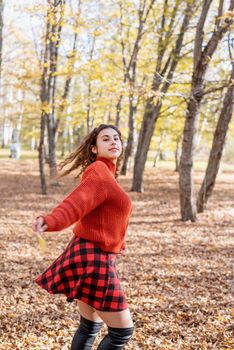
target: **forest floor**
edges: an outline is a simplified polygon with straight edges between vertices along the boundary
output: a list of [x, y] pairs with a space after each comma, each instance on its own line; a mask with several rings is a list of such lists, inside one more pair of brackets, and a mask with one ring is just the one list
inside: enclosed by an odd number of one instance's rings
[[[178, 175], [170, 168], [147, 169], [145, 176], [145, 192], [142, 194], [130, 192], [132, 175], [119, 178], [120, 183], [133, 200], [133, 211], [127, 235], [127, 250], [125, 254], [118, 256], [117, 268], [135, 324], [135, 333], [126, 350], [229, 350], [234, 349], [233, 334], [234, 301], [233, 296], [234, 286], [232, 261], [234, 250], [234, 170], [226, 170], [219, 174], [214, 193], [205, 212], [198, 215], [198, 221], [194, 223], [180, 221]], [[0, 257], [1, 261], [0, 280], [0, 350], [68, 350], [74, 333], [79, 324], [79, 315], [76, 302], [68, 303], [63, 295], [51, 295], [37, 286], [33, 281], [41, 273], [59, 256], [72, 236], [70, 228], [62, 232], [45, 234], [46, 246], [43, 251], [39, 246], [37, 236], [31, 231], [31, 224], [37, 215], [48, 212], [72, 190], [74, 183], [71, 177], [61, 179], [61, 186], [50, 185], [48, 196], [40, 195], [37, 160], [21, 160], [1, 159], [0, 178], [0, 194], [1, 198], [0, 217]], [[197, 188], [201, 182], [203, 173], [197, 170], [195, 176]], [[105, 326], [94, 345], [96, 345], [106, 331]]]

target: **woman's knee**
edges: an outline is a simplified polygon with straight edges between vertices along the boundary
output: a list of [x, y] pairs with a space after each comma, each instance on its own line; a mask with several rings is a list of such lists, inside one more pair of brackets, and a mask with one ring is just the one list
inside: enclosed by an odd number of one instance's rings
[[106, 323], [108, 327], [121, 328], [129, 328], [133, 327], [133, 323], [129, 308], [125, 310], [117, 312], [103, 312], [97, 311], [98, 314], [101, 319]]
[[103, 339], [99, 345], [97, 349], [98, 350], [106, 350], [110, 349], [115, 350], [113, 349], [120, 350], [124, 348], [124, 347], [129, 341], [132, 335], [133, 335], [134, 327], [122, 328], [118, 328], [108, 327], [108, 333]]
[[91, 321], [96, 322], [101, 322], [103, 321], [98, 314], [94, 308], [87, 304], [79, 300], [78, 299], [78, 304], [80, 313], [83, 317]]

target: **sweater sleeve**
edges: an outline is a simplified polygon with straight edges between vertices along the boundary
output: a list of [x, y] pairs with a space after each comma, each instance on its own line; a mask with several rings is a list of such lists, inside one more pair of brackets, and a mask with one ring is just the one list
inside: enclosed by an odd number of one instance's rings
[[107, 195], [105, 191], [105, 187], [101, 178], [97, 171], [93, 168], [85, 170], [80, 183], [75, 190], [68, 195], [58, 206], [54, 208], [52, 212], [45, 216], [44, 215], [44, 220], [48, 227], [47, 231], [59, 231], [64, 229], [81, 219], [102, 203], [107, 197]]

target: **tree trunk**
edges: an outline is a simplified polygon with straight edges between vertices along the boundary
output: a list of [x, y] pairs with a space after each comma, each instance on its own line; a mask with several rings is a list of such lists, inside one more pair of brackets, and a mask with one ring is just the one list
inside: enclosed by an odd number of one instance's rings
[[[154, 131], [156, 122], [158, 118], [162, 103], [160, 96], [167, 92], [179, 61], [179, 56], [182, 48], [184, 36], [187, 30], [190, 20], [192, 16], [195, 4], [195, 0], [191, 2], [188, 2], [178, 36], [176, 40], [175, 45], [168, 57], [164, 66], [161, 70], [161, 75], [158, 71], [162, 64], [162, 60], [164, 53], [160, 52], [159, 53], [155, 68], [154, 79], [152, 83], [152, 92], [154, 92], [156, 98], [158, 93], [160, 94], [155, 106], [152, 105], [152, 99], [149, 99], [146, 103], [145, 110], [141, 127], [135, 158], [132, 191], [143, 192], [143, 174], [149, 148]], [[161, 27], [164, 27], [163, 22]], [[167, 31], [165, 36], [168, 36]], [[166, 79], [163, 77], [166, 76]]]
[[161, 134], [159, 144], [157, 149], [156, 152], [153, 164], [153, 168], [155, 168], [158, 160], [160, 156], [162, 144], [163, 141], [165, 136], [165, 130], [163, 130]]
[[0, 89], [2, 86], [2, 55], [3, 37], [3, 25], [4, 27], [3, 18], [4, 4], [4, 0], [0, 0]]
[[161, 102], [158, 102], [156, 106], [153, 106], [150, 101], [148, 101], [145, 110], [142, 124], [139, 136], [137, 149], [135, 157], [134, 168], [134, 176], [133, 180], [132, 191], [144, 192], [143, 179], [143, 175], [145, 164], [147, 159], [147, 155], [150, 144], [151, 139], [154, 132], [154, 128], [156, 120], [159, 114], [159, 111], [161, 107]]
[[[66, 79], [64, 87], [64, 91], [62, 97], [62, 102], [64, 102], [60, 105], [59, 112], [60, 117], [64, 111], [65, 106], [67, 107], [67, 111], [68, 115], [71, 111], [67, 106], [67, 101], [71, 86], [72, 78], [72, 74], [69, 74]], [[72, 128], [69, 128], [69, 120], [68, 122], [69, 117], [66, 117], [66, 120], [64, 128], [62, 135], [62, 145], [61, 156], [63, 157], [65, 154], [67, 146], [67, 142], [68, 134], [69, 132], [69, 152], [71, 152], [71, 147], [72, 149], [70, 134], [73, 135], [72, 132], [73, 132]], [[75, 31], [74, 35], [72, 52], [67, 56], [69, 66], [72, 71], [74, 69], [75, 61], [75, 55], [77, 48], [77, 42], [78, 36], [76, 32]], [[79, 11], [77, 15], [77, 27], [78, 25], [78, 21], [80, 13], [80, 2], [79, 4]]]
[[2, 149], [5, 148], [6, 144], [5, 139], [5, 135], [6, 123], [6, 119], [5, 112], [3, 109], [3, 117], [2, 132], [2, 138], [1, 147]]
[[56, 144], [55, 137], [56, 137], [55, 133], [56, 133], [52, 126], [50, 122], [47, 123], [48, 129], [48, 149], [49, 153], [48, 156], [50, 172], [50, 177], [53, 178], [57, 175], [57, 168], [56, 149]]
[[[47, 187], [44, 169], [45, 159], [45, 133], [46, 121], [48, 110], [49, 99], [48, 95], [47, 82], [48, 81], [47, 76], [47, 72], [48, 66], [47, 62], [48, 58], [48, 46], [47, 42], [49, 33], [49, 27], [48, 18], [47, 20], [46, 31], [45, 42], [45, 46], [43, 64], [41, 80], [41, 90], [40, 94], [41, 104], [41, 120], [40, 137], [38, 150], [39, 154], [38, 153], [39, 159], [40, 180], [41, 182], [41, 190], [42, 194], [47, 194]], [[48, 17], [48, 12], [47, 15]]]
[[68, 128], [68, 149], [69, 153], [71, 153], [74, 145], [74, 142], [73, 129], [70, 125]]
[[[86, 121], [86, 133], [89, 134], [91, 130], [92, 126], [91, 127], [92, 122], [91, 119], [92, 101], [92, 79], [93, 69], [91, 66], [88, 78], [88, 92], [87, 103], [86, 110], [87, 108]], [[89, 63], [92, 63], [94, 55], [96, 42], [96, 38], [94, 35], [91, 48], [89, 55]]]
[[45, 173], [44, 167], [45, 161], [44, 147], [45, 149], [44, 141], [45, 133], [46, 121], [45, 116], [42, 116], [41, 119], [40, 137], [39, 148], [38, 146], [39, 156], [39, 166], [40, 174], [41, 188], [42, 194], [47, 194], [47, 189]]
[[117, 103], [116, 107], [116, 111], [115, 124], [116, 127], [119, 127], [120, 122], [120, 118], [121, 106], [123, 95], [120, 95], [120, 96]]
[[230, 86], [229, 86], [225, 96], [217, 125], [214, 136], [211, 150], [205, 175], [204, 179], [202, 183], [201, 188], [198, 195], [197, 204], [197, 209], [199, 213], [203, 211], [209, 197], [211, 196], [219, 169], [221, 158], [222, 158], [223, 150], [227, 133], [229, 124], [231, 120], [233, 112], [234, 90], [234, 83], [233, 85], [234, 77], [234, 64], [233, 62], [230, 82]]
[[180, 145], [181, 137], [179, 137], [176, 141], [175, 159], [175, 171], [178, 172], [179, 172], [179, 164], [180, 154], [179, 156], [180, 150]]
[[[31, 144], [30, 148], [32, 152], [33, 151], [37, 149], [37, 141], [34, 135], [35, 130], [35, 126], [33, 124], [32, 129], [32, 135], [31, 140]], [[39, 145], [38, 146], [39, 148]]]
[[48, 141], [48, 155], [50, 171], [50, 176], [53, 177], [57, 175], [56, 145], [56, 134], [59, 122], [59, 121], [55, 116], [55, 101], [56, 81], [57, 77], [56, 75], [58, 60], [58, 52], [60, 44], [62, 25], [64, 13], [65, 0], [58, 1], [54, 0], [47, 0], [47, 17], [44, 56], [41, 83], [41, 93], [42, 113], [41, 118], [45, 120], [47, 125]]
[[127, 145], [125, 150], [123, 164], [121, 169], [121, 173], [122, 175], [126, 175], [129, 168], [129, 159], [132, 155], [133, 150], [133, 146], [135, 139], [135, 118], [137, 107], [135, 104], [134, 106], [133, 97], [132, 95], [129, 100], [129, 106], [130, 104], [129, 110], [129, 114], [128, 125], [129, 129], [128, 136]]
[[19, 143], [20, 141], [20, 133], [22, 125], [23, 116], [24, 108], [24, 104], [25, 92], [23, 92], [20, 90], [18, 90], [18, 102], [20, 102], [19, 106], [17, 119], [16, 124], [16, 126], [13, 130], [12, 137], [12, 142], [15, 143]]
[[[46, 157], [45, 152], [45, 126], [47, 125], [49, 156], [53, 157], [54, 153], [52, 148], [54, 144], [54, 129], [53, 125], [54, 119], [54, 113], [53, 102], [54, 94], [53, 90], [54, 86], [52, 73], [54, 73], [54, 62], [52, 62], [53, 52], [53, 42], [51, 46], [51, 33], [55, 32], [51, 23], [51, 16], [55, 16], [54, 9], [53, 5], [50, 0], [47, 0], [47, 15], [46, 30], [44, 52], [44, 56], [42, 64], [41, 87], [40, 97], [41, 101], [41, 124], [39, 148], [39, 165], [40, 169], [41, 189], [43, 194], [46, 194], [47, 191], [46, 180], [44, 172], [44, 165]], [[53, 169], [51, 172], [52, 167], [54, 167], [54, 163], [57, 163], [53, 159], [49, 157], [49, 163], [51, 174], [54, 173]]]
[[199, 118], [199, 114], [200, 100], [194, 96], [194, 90], [192, 90], [188, 104], [184, 131], [184, 135], [182, 145], [182, 152], [180, 162], [180, 176], [179, 180], [180, 190], [181, 215], [183, 221], [189, 220], [196, 221], [196, 215], [197, 213], [196, 208], [195, 191], [193, 177], [193, 159], [195, 147], [195, 137], [197, 130]]
[[207, 117], [204, 117], [203, 121], [202, 121], [200, 130], [197, 136], [196, 146], [196, 150], [199, 150], [199, 146], [200, 146], [203, 135], [204, 132], [206, 127], [207, 121]]
[[[124, 71], [124, 77], [123, 81], [124, 85], [128, 83], [130, 89], [129, 100], [129, 116], [128, 125], [129, 125], [127, 146], [125, 152], [124, 158], [124, 162], [121, 170], [121, 174], [126, 175], [127, 171], [129, 167], [129, 158], [132, 154], [133, 150], [135, 133], [135, 116], [137, 107], [137, 103], [134, 102], [134, 92], [136, 85], [137, 69], [138, 61], [138, 57], [141, 46], [141, 41], [146, 31], [144, 32], [146, 22], [149, 15], [153, 8], [155, 0], [151, 0], [147, 5], [147, 0], [143, 0], [143, 1], [139, 3], [138, 14], [138, 26], [136, 38], [130, 55], [129, 60], [127, 60], [127, 55], [126, 42], [124, 42], [124, 33], [123, 6], [119, 2], [121, 15], [120, 18], [121, 46], [122, 50], [122, 59]], [[122, 106], [123, 93], [119, 97], [116, 107], [116, 112], [115, 125], [119, 128], [120, 118], [120, 114]]]
[[[5, 0], [0, 0], [0, 99], [2, 99], [2, 62], [2, 55], [3, 37], [3, 24], [4, 26], [3, 19], [4, 1]], [[5, 146], [5, 139], [4, 135], [5, 131], [6, 118], [3, 111], [2, 110], [3, 114], [3, 135], [2, 139], [1, 148], [4, 148]]]
[[91, 103], [92, 93], [91, 82], [91, 78], [90, 76], [90, 80], [88, 84], [88, 94], [87, 109], [86, 120], [86, 124], [87, 134], [89, 134], [91, 130]]
[[[208, 66], [219, 43], [225, 34], [233, 23], [233, 18], [225, 17], [224, 21], [221, 25], [216, 27], [206, 46], [203, 49], [203, 28], [212, 0], [204, 0], [197, 28], [195, 41], [194, 58], [194, 67], [191, 92], [187, 106], [187, 110], [184, 131], [182, 146], [182, 152], [180, 162], [180, 174], [179, 178], [180, 194], [180, 204], [182, 221], [190, 220], [194, 222], [197, 218], [197, 210], [193, 172], [193, 162], [195, 146], [195, 139], [197, 131], [199, 119], [199, 112], [201, 101], [204, 95], [204, 77], [207, 70]], [[234, 6], [234, 0], [230, 0], [230, 4], [229, 11], [232, 11]], [[219, 11], [222, 11], [222, 6], [219, 6]], [[221, 16], [221, 12], [218, 14]], [[220, 0], [220, 5], [222, 1]]]

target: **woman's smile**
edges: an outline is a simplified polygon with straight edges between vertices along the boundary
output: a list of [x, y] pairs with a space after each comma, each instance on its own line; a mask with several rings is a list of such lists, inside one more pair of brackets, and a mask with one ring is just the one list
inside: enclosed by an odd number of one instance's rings
[[119, 150], [118, 148], [113, 148], [108, 151], [114, 151], [115, 152]]

